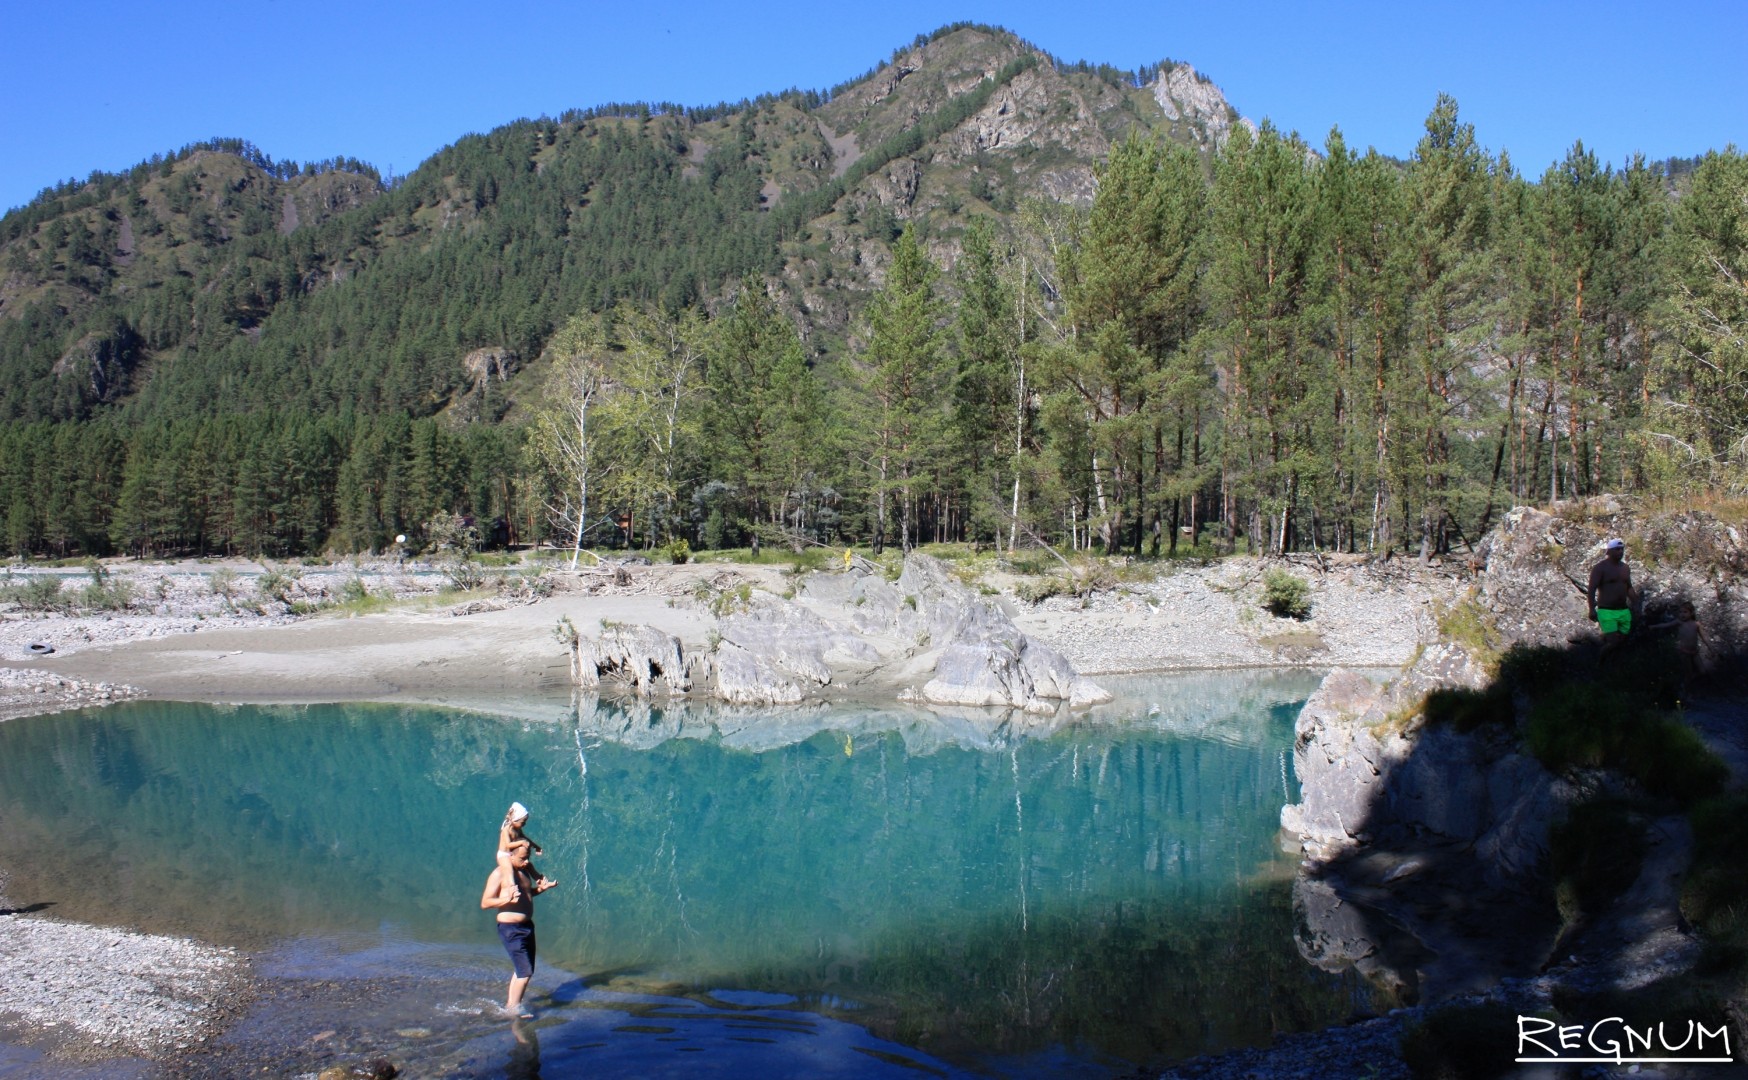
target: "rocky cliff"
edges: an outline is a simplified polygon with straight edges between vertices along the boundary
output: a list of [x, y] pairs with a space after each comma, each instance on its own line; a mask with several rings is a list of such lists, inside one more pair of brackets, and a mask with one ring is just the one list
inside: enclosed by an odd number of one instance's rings
[[[1397, 677], [1382, 682], [1353, 671], [1333, 671], [1308, 701], [1296, 724], [1295, 760], [1302, 796], [1282, 812], [1283, 829], [1305, 859], [1295, 890], [1304, 955], [1331, 971], [1352, 965], [1381, 984], [1433, 999], [1492, 988], [1502, 976], [1538, 976], [1544, 995], [1559, 985], [1624, 989], [1683, 970], [1698, 952], [1676, 900], [1688, 835], [1680, 815], [1657, 822], [1638, 879], [1605, 910], [1578, 924], [1555, 904], [1549, 837], [1575, 806], [1602, 793], [1633, 796], [1633, 783], [1601, 769], [1554, 776], [1523, 746], [1524, 697], [1494, 685], [1500, 656], [1513, 647], [1538, 647], [1595, 671], [1596, 632], [1587, 619], [1582, 585], [1609, 536], [1625, 538], [1644, 601], [1643, 621], [1655, 621], [1684, 601], [1696, 604], [1708, 638], [1706, 663], [1725, 669], [1738, 662], [1748, 617], [1734, 589], [1746, 566], [1741, 536], [1730, 524], [1697, 512], [1656, 513], [1613, 498], [1559, 506], [1555, 514], [1516, 508], [1477, 547], [1472, 591], [1448, 626], [1464, 641], [1431, 645]], [[1428, 721], [1440, 693], [1477, 703], [1490, 688], [1506, 722], [1463, 725]]]

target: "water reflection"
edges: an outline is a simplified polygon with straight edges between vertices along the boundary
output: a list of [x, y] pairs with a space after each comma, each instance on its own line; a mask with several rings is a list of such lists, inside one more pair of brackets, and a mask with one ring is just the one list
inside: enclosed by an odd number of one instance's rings
[[[1350, 987], [1305, 965], [1294, 952], [1288, 879], [1273, 846], [1293, 714], [1315, 678], [1267, 672], [1127, 681], [1113, 705], [1040, 717], [977, 710], [865, 709], [730, 710], [581, 701], [569, 727], [418, 708], [363, 705], [231, 708], [147, 702], [0, 724], [0, 854], [13, 904], [53, 903], [55, 915], [254, 941], [294, 934], [383, 933], [413, 941], [487, 942], [491, 929], [473, 901], [490, 867], [496, 824], [511, 798], [535, 809], [528, 831], [547, 848], [540, 867], [562, 885], [540, 899], [541, 960], [619, 992], [692, 995], [725, 988], [785, 995], [886, 1037], [957, 1061], [1067, 1051], [1139, 1062], [1178, 1057], [1320, 1024], [1348, 1012]], [[543, 1059], [537, 1037], [512, 1062], [526, 1073]]]

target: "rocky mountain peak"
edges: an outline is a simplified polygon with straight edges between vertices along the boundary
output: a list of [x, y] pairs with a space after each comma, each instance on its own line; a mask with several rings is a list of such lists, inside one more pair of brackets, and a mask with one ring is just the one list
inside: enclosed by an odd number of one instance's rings
[[1162, 65], [1159, 75], [1148, 87], [1167, 120], [1186, 123], [1194, 137], [1205, 146], [1219, 147], [1224, 144], [1234, 124], [1243, 124], [1254, 134], [1257, 129], [1255, 122], [1243, 117], [1232, 107], [1218, 87], [1188, 64]]

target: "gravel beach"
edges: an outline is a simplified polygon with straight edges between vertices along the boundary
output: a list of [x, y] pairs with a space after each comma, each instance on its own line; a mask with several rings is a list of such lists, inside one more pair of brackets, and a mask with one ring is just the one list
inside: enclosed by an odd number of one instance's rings
[[182, 938], [67, 922], [19, 908], [0, 894], [0, 1023], [20, 1040], [66, 1060], [99, 1060], [120, 1056], [157, 1057], [193, 1049], [219, 1032], [240, 1013], [252, 994], [253, 983], [245, 957], [236, 951]]

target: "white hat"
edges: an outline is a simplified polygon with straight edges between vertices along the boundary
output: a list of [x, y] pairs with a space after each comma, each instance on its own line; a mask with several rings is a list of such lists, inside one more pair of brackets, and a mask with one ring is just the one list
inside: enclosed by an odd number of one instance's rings
[[512, 802], [508, 815], [508, 820], [514, 822], [527, 819], [529, 815], [528, 809], [519, 802]]
[[1605, 545], [1606, 550], [1624, 549], [1624, 541], [1620, 538], [1616, 537], [1608, 540]]

